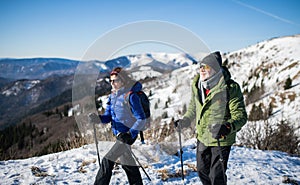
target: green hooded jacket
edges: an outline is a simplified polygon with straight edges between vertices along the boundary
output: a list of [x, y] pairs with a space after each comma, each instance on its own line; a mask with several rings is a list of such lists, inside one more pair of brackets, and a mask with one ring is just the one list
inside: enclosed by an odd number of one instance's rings
[[239, 84], [230, 79], [230, 75], [223, 71], [223, 74], [218, 83], [211, 89], [204, 102], [202, 104], [200, 96], [201, 91], [197, 88], [200, 76], [199, 74], [193, 79], [192, 86], [192, 91], [191, 98], [188, 109], [184, 116], [184, 118], [188, 119], [190, 122], [195, 119], [196, 121], [197, 139], [201, 142], [206, 146], [217, 146], [217, 140], [213, 138], [211, 133], [209, 129], [212, 124], [221, 124], [227, 122], [231, 124], [231, 131], [227, 137], [220, 139], [220, 146], [229, 146], [235, 143], [236, 133], [246, 124], [247, 118], [247, 114], [245, 108], [244, 99]]

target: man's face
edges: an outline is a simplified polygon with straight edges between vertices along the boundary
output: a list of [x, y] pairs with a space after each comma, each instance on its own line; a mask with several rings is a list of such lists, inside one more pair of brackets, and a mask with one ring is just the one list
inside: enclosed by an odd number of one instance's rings
[[200, 70], [199, 68], [200, 72], [200, 80], [203, 81], [207, 80], [208, 79], [213, 75], [215, 74], [215, 72], [209, 65], [205, 64], [200, 64]]
[[115, 90], [119, 90], [123, 85], [123, 84], [120, 78], [116, 75], [112, 75], [110, 78], [110, 82], [113, 89]]

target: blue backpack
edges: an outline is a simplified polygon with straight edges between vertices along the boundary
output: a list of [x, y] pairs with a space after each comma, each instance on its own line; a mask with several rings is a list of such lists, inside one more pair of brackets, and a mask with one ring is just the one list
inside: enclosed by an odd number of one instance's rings
[[135, 93], [139, 96], [145, 116], [147, 121], [146, 122], [145, 128], [142, 130], [144, 130], [150, 127], [150, 118], [151, 114], [150, 107], [150, 102], [148, 96], [142, 91], [135, 92], [131, 91], [129, 91], [129, 92], [125, 94], [124, 98], [126, 103], [132, 112], [132, 108], [129, 102], [129, 98], [131, 94]]

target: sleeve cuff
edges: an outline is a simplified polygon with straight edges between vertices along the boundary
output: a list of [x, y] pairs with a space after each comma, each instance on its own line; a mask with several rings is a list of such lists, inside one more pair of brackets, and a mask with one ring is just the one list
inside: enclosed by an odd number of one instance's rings
[[130, 129], [130, 132], [131, 136], [133, 139], [136, 138], [139, 132], [138, 130]]

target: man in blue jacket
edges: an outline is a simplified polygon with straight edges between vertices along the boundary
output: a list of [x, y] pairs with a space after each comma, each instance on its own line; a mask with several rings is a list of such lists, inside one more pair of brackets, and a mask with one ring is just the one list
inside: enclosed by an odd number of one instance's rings
[[[96, 177], [94, 185], [108, 185], [112, 175], [112, 171], [117, 159], [121, 160], [122, 167], [125, 171], [130, 185], [139, 185], [143, 184], [139, 169], [136, 165], [135, 161], [131, 154], [131, 149], [130, 145], [134, 143], [138, 135], [139, 131], [143, 129], [145, 125], [145, 119], [146, 117], [138, 95], [134, 93], [142, 90], [142, 84], [138, 82], [134, 82], [125, 72], [122, 68], [118, 67], [110, 73], [110, 81], [112, 88], [112, 92], [109, 97], [104, 115], [100, 115], [101, 123], [105, 124], [107, 123], [111, 123], [113, 134], [118, 138], [116, 142], [110, 150], [104, 157], [102, 160], [101, 165]], [[92, 114], [88, 118], [94, 123], [99, 120], [98, 115]], [[131, 91], [129, 98], [130, 108], [125, 101], [126, 95]]]

